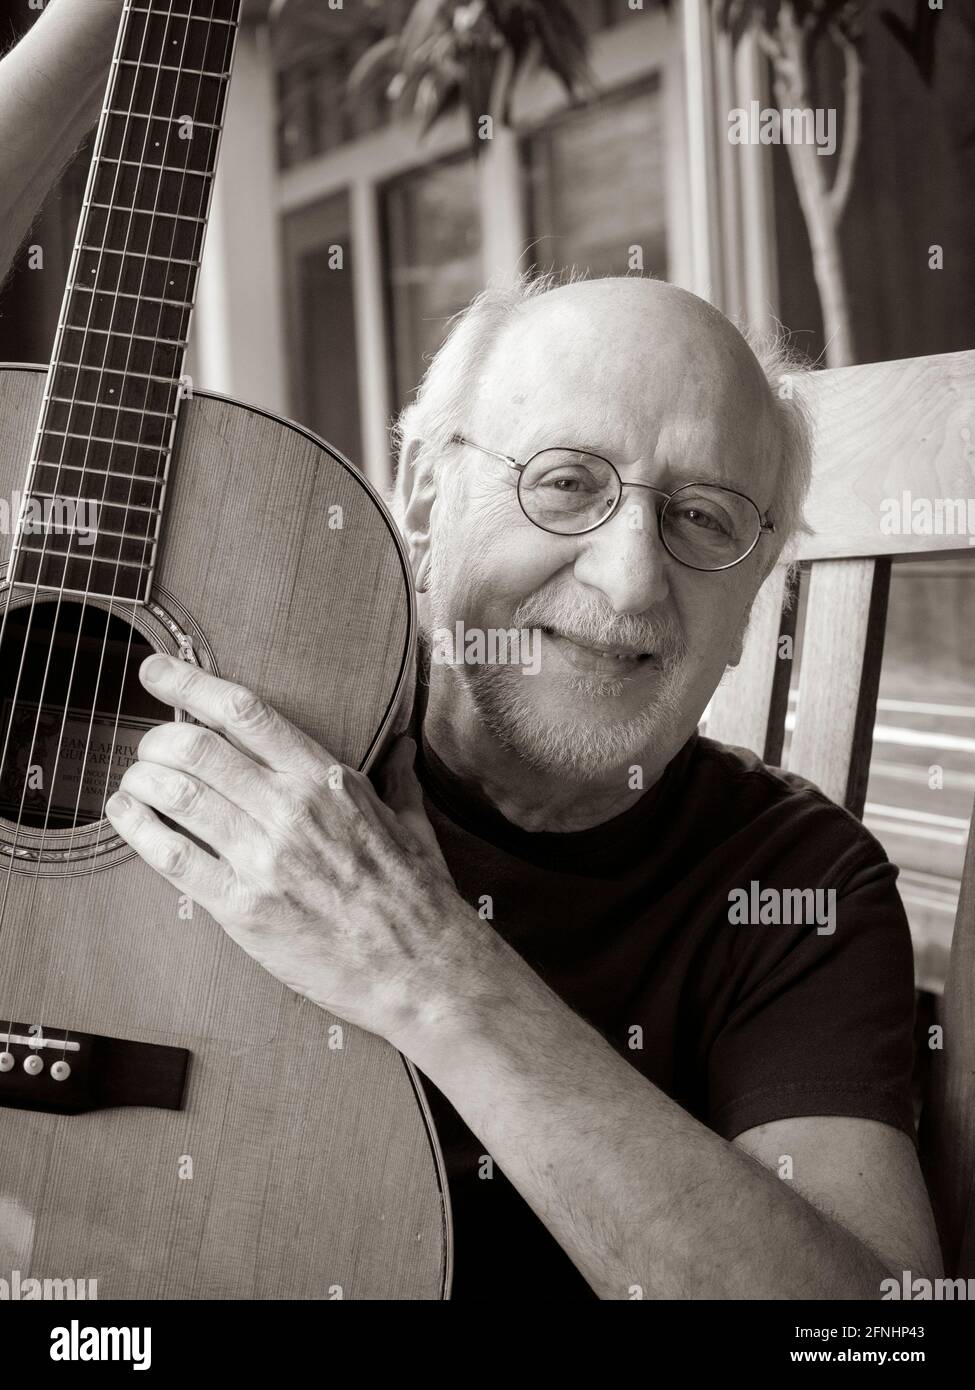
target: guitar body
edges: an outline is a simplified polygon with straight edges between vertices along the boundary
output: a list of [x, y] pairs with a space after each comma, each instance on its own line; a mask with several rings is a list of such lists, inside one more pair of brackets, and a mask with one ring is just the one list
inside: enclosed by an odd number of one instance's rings
[[[97, 1298], [442, 1299], [449, 1290], [449, 1211], [439, 1149], [416, 1075], [385, 1041], [337, 1021], [278, 983], [131, 852], [97, 811], [102, 796], [68, 782], [45, 793], [58, 806], [76, 793], [90, 812], [83, 826], [42, 829], [0, 810], [0, 1030], [12, 1019], [66, 1036], [79, 1032], [187, 1050], [191, 1054], [180, 1109], [129, 1102], [65, 1114], [8, 1104], [0, 1108], [0, 1278], [97, 1280]], [[149, 648], [175, 653], [252, 687], [348, 765], [368, 768], [412, 694], [413, 597], [403, 551], [385, 509], [364, 480], [320, 441], [276, 417], [203, 393], [183, 402], [174, 449], [161, 549], [147, 605], [90, 599], [84, 621], [102, 624], [81, 652], [110, 645], [131, 668], [120, 686], [120, 721], [129, 751], [108, 752], [123, 766], [146, 723], [173, 715], [149, 708], [132, 674]], [[20, 490], [41, 404], [45, 372], [27, 367], [0, 369], [0, 497]], [[11, 668], [28, 640], [22, 621], [35, 595], [3, 584], [0, 617], [10, 608], [0, 655], [1, 700], [10, 700]], [[56, 592], [35, 606], [45, 652], [80, 630], [83, 602], [74, 598], [55, 622]]]

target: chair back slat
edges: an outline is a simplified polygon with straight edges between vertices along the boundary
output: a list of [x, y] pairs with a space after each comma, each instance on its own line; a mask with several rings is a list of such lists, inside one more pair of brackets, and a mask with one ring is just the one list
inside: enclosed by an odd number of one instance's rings
[[799, 538], [793, 558], [801, 560], [888, 555], [933, 555], [957, 549], [970, 553], [967, 515], [975, 522], [975, 350], [929, 357], [877, 363], [813, 373], [804, 387], [816, 424], [814, 483], [805, 513], [815, 534]]
[[[769, 576], [756, 600], [740, 663], [725, 675], [709, 706], [706, 724], [707, 736], [725, 744], [748, 748], [774, 765], [780, 760], [791, 667], [791, 640], [794, 636], [795, 604], [784, 611], [788, 570], [786, 566], [778, 565]], [[786, 657], [780, 655], [780, 641], [783, 636], [791, 638]]]
[[[796, 538], [787, 558], [812, 563], [807, 590], [795, 723], [786, 764], [859, 816], [864, 807], [883, 648], [891, 560], [975, 554], [975, 351], [817, 372], [802, 386], [812, 408], [816, 431], [813, 485], [805, 512], [815, 534]], [[922, 1160], [936, 1210], [949, 1277], [975, 1278], [975, 827], [970, 834], [942, 1010], [943, 1049], [932, 1048], [921, 1130]], [[709, 710], [706, 733], [719, 741], [749, 747], [773, 764], [781, 761], [791, 662], [782, 659], [778, 639], [795, 625], [795, 607], [783, 609], [787, 569], [783, 563], [770, 575], [757, 601], [741, 664], [722, 681]]]
[[942, 1046], [930, 1049], [929, 1091], [921, 1128], [922, 1160], [935, 1211], [947, 1270], [953, 1278], [975, 1279], [975, 821], [970, 830], [948, 972], [948, 982], [941, 1008]]
[[794, 730], [788, 760], [789, 769], [815, 782], [827, 796], [859, 815], [863, 814], [882, 657], [890, 574], [890, 560], [844, 560], [819, 561], [810, 573]]

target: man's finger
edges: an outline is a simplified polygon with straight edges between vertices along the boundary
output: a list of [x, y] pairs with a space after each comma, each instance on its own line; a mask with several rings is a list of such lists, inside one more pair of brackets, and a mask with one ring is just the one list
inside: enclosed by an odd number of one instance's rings
[[140, 679], [147, 689], [162, 702], [185, 711], [207, 725], [224, 733], [233, 744], [277, 772], [308, 774], [313, 768], [332, 764], [336, 761], [315, 742], [248, 688], [212, 675], [173, 657], [155, 654], [144, 662], [140, 670]]
[[404, 826], [446, 866], [436, 835], [424, 809], [422, 789], [414, 772], [416, 745], [413, 739], [404, 735], [395, 741], [377, 773], [378, 788], [384, 802], [395, 814], [400, 824]]
[[158, 763], [138, 760], [125, 771], [119, 789], [174, 822], [204, 842], [233, 865], [244, 867], [264, 833], [253, 817], [198, 778]]
[[267, 767], [236, 747], [214, 730], [186, 721], [156, 725], [143, 736], [138, 747], [138, 761], [162, 766], [190, 775], [204, 782], [247, 814], [260, 821], [270, 798], [276, 791], [276, 779]]
[[106, 815], [114, 827], [148, 865], [159, 873], [178, 890], [186, 893], [205, 909], [215, 913], [227, 902], [236, 877], [228, 863], [212, 856], [184, 836], [166, 826], [149, 808], [127, 793], [116, 792], [106, 804]]

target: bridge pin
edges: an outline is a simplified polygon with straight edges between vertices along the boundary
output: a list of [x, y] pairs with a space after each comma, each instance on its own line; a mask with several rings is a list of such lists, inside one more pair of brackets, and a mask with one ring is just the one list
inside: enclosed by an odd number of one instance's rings
[[13, 1069], [15, 1062], [13, 1054], [8, 1051], [3, 1051], [0, 1055], [0, 1073], [4, 1073]]
[[38, 1075], [44, 1069], [44, 1060], [37, 1054], [31, 1054], [25, 1058], [23, 1065], [25, 1072], [32, 1076]]
[[65, 1060], [58, 1060], [50, 1067], [50, 1075], [56, 1081], [61, 1081], [65, 1080], [70, 1076], [71, 1070], [70, 1066]]

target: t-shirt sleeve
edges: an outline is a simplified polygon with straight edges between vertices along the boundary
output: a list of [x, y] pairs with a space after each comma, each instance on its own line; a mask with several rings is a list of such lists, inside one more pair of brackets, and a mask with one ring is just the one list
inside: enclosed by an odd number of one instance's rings
[[708, 1125], [729, 1140], [751, 1127], [786, 1117], [831, 1115], [866, 1118], [892, 1125], [916, 1139], [911, 1086], [914, 1052], [914, 980], [912, 944], [905, 912], [895, 885], [897, 871], [877, 847], [835, 893], [835, 930], [757, 924], [734, 929], [746, 934], [738, 944], [739, 980], [734, 1004], [712, 1045], [708, 1061]]

